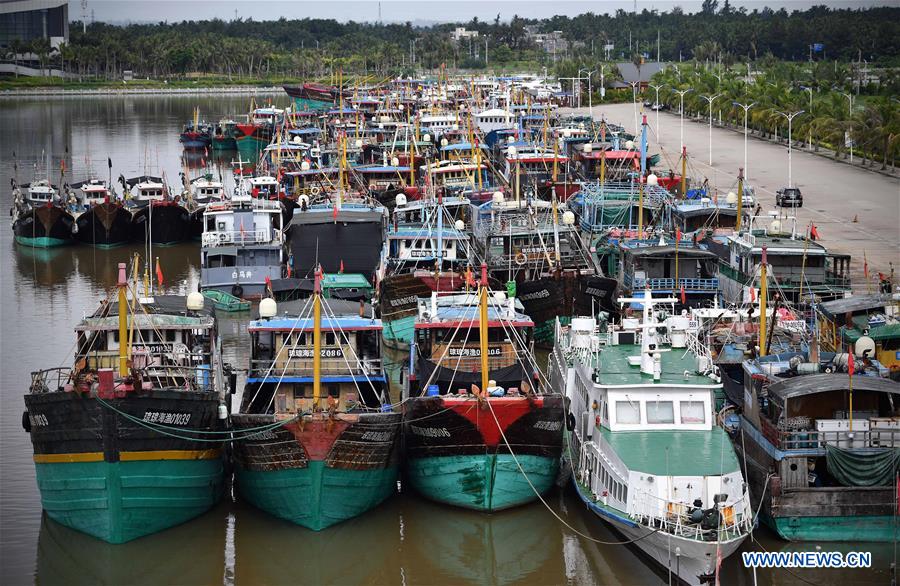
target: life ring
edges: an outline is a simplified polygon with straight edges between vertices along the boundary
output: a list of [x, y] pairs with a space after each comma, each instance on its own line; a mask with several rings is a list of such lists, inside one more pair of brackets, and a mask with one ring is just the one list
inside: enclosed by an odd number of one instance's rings
[[28, 410], [22, 412], [22, 427], [27, 433], [31, 433], [31, 423]]
[[566, 416], [566, 426], [567, 430], [571, 432], [575, 430], [576, 422], [574, 415], [570, 411]]
[[316, 196], [320, 194], [321, 190], [318, 186], [314, 186], [310, 188], [310, 194], [314, 196]]
[[231, 292], [233, 296], [240, 298], [243, 296], [243, 288], [240, 284], [235, 284], [232, 288]]
[[521, 252], [521, 251], [516, 254], [515, 259], [515, 263], [519, 266], [521, 266], [527, 263], [527, 257], [524, 252]]

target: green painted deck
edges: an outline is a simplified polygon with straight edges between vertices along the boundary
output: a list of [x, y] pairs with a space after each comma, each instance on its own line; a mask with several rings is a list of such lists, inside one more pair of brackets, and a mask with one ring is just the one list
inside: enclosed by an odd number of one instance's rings
[[394, 467], [364, 470], [355, 470], [327, 467], [323, 461], [310, 461], [308, 467], [266, 471], [252, 471], [236, 466], [235, 475], [241, 496], [258, 508], [272, 515], [316, 531], [358, 516], [375, 507], [395, 492], [399, 469]]
[[[444, 456], [408, 459], [407, 474], [411, 485], [422, 495], [432, 500], [464, 508], [487, 512], [497, 511], [525, 504], [536, 499], [535, 490], [542, 495], [553, 486], [558, 470], [558, 459], [529, 455], [516, 455], [528, 479], [522, 473], [510, 454], [484, 455]], [[528, 480], [534, 485], [534, 489], [529, 485]]]
[[383, 321], [383, 329], [382, 334], [384, 339], [390, 344], [396, 345], [398, 343], [408, 346], [412, 340], [414, 335], [415, 315], [411, 315], [387, 321]]
[[[639, 366], [631, 366], [628, 361], [628, 356], [641, 356], [641, 345], [610, 345], [603, 347], [599, 355], [599, 361], [597, 371], [599, 375], [597, 384], [602, 385], [674, 384], [681, 385], [716, 385], [712, 379], [696, 373], [697, 365], [696, 357], [685, 349], [675, 348], [668, 352], [661, 353], [661, 377], [660, 381], [654, 381], [652, 375], [642, 373]], [[684, 376], [685, 371], [689, 372], [688, 376]]]
[[117, 462], [35, 463], [36, 477], [43, 507], [52, 520], [110, 543], [122, 543], [161, 531], [192, 519], [212, 508], [219, 500], [223, 491], [223, 463], [221, 459], [202, 460], [161, 460]]
[[652, 431], [630, 431], [610, 432], [607, 428], [602, 428], [602, 435], [630, 471], [636, 471], [661, 476], [715, 476], [740, 471], [740, 466], [729, 439], [721, 428], [715, 427], [709, 431], [664, 430]]

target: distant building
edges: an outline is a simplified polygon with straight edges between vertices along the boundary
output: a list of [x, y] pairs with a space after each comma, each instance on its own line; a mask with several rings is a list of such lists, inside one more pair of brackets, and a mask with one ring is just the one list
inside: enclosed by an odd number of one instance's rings
[[56, 48], [62, 43], [67, 43], [69, 38], [68, 17], [68, 2], [64, 0], [0, 0], [0, 47], [8, 47], [16, 40], [27, 43], [35, 39], [44, 38], [48, 39], [52, 47]]
[[557, 54], [566, 52], [570, 47], [569, 41], [563, 37], [563, 31], [555, 31], [547, 33], [542, 33], [534, 32], [533, 28], [530, 32], [526, 26], [526, 37], [542, 48], [546, 53]]
[[479, 35], [478, 31], [470, 31], [462, 27], [456, 27], [451, 36], [454, 42], [458, 42], [465, 39], [470, 39], [477, 38]]
[[640, 72], [633, 62], [618, 62], [616, 65], [622, 77], [622, 81], [615, 82], [612, 86], [614, 88], [630, 88], [632, 82], [639, 82], [641, 89], [645, 89], [653, 75], [665, 69], [669, 64], [665, 62], [646, 62], [641, 64]]

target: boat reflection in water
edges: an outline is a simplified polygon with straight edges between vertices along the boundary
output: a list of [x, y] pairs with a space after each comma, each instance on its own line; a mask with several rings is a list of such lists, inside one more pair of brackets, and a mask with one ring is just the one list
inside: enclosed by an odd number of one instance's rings
[[[110, 544], [57, 523], [44, 514], [41, 520], [34, 580], [35, 584], [65, 584], [69, 586], [80, 584], [127, 584], [131, 585], [186, 584], [221, 584], [226, 563], [226, 543], [228, 503], [218, 506], [209, 512], [179, 526], [123, 544]], [[190, 554], [186, 555], [185, 547], [190, 547]]]

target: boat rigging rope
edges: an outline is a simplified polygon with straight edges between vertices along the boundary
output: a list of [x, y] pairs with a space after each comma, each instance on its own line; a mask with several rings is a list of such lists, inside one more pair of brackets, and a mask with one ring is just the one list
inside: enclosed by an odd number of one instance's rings
[[597, 539], [579, 531], [566, 521], [557, 513], [552, 509], [541, 494], [534, 486], [530, 479], [525, 472], [508, 441], [496, 415], [489, 398], [485, 402], [496, 424], [505, 445], [509, 451], [520, 472], [532, 490], [540, 501], [551, 514], [563, 525], [568, 529], [582, 538], [597, 544], [606, 545], [625, 545], [638, 542], [662, 530], [657, 528], [638, 538], [621, 541], [606, 541]]

